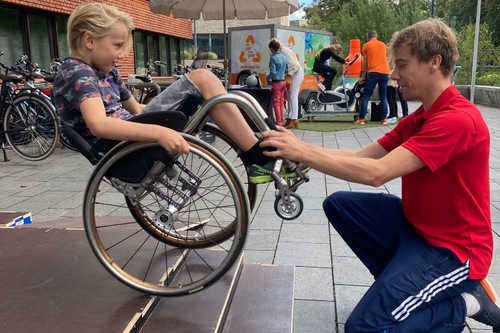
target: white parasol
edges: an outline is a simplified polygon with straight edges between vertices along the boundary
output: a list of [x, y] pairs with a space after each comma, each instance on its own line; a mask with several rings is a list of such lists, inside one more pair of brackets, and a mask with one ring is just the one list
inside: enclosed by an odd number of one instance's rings
[[223, 20], [224, 38], [224, 65], [227, 70], [226, 19], [236, 19], [240, 20], [253, 19], [262, 19], [286, 16], [296, 11], [299, 7], [298, 0], [149, 0], [150, 9], [154, 13], [166, 15], [171, 15], [176, 18], [186, 18], [194, 20], [199, 20], [202, 16], [204, 20]]

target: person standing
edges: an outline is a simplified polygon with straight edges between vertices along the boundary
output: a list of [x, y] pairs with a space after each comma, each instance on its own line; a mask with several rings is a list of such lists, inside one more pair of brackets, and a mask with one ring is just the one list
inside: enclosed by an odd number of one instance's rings
[[336, 61], [341, 64], [345, 64], [347, 62], [343, 58], [338, 55], [342, 52], [342, 47], [338, 44], [334, 44], [322, 49], [315, 57], [313, 67], [313, 71], [317, 73], [322, 75], [324, 79], [323, 84], [326, 90], [331, 90], [333, 81], [337, 71], [336, 69], [326, 64], [329, 59], [332, 58]]
[[419, 101], [421, 105], [418, 109], [399, 121], [398, 125], [374, 142], [359, 150], [329, 149], [302, 142], [286, 129], [262, 132], [262, 147], [275, 147], [274, 151], [263, 152], [268, 156], [278, 156], [307, 164], [319, 171], [347, 181], [378, 187], [394, 179], [401, 178], [401, 197], [383, 193], [342, 191], [335, 192], [324, 200], [323, 208], [330, 223], [374, 277], [374, 281], [347, 319], [344, 327], [345, 333], [376, 332], [397, 333], [402, 332], [461, 333], [466, 325], [465, 318], [469, 317], [493, 328], [493, 333], [500, 333], [500, 300], [487, 278], [493, 260], [493, 234], [490, 209], [490, 132], [481, 112], [452, 85], [450, 80], [458, 58], [457, 39], [454, 31], [439, 19], [426, 19], [402, 30], [391, 39], [391, 53], [394, 57], [395, 66], [392, 76], [398, 83], [405, 98], [410, 101]]
[[273, 38], [269, 43], [269, 49], [271, 53], [271, 56], [269, 64], [269, 68], [270, 72], [267, 76], [267, 80], [272, 82], [272, 90], [273, 106], [275, 114], [276, 125], [283, 126], [284, 107], [286, 99], [286, 90], [285, 75], [288, 71], [288, 66], [286, 57], [280, 52], [281, 45], [279, 41]]
[[291, 77], [291, 83], [290, 87], [287, 92], [287, 99], [289, 111], [289, 115], [287, 120], [284, 125], [285, 128], [289, 129], [294, 127], [298, 129], [299, 123], [298, 118], [299, 106], [298, 97], [301, 84], [304, 78], [304, 71], [294, 52], [289, 48], [280, 43], [281, 46], [279, 51], [285, 56], [287, 61], [288, 67], [288, 73]]
[[[397, 122], [398, 118], [398, 110], [397, 97], [399, 98], [401, 105], [403, 117], [408, 116], [408, 103], [404, 98], [399, 88], [397, 81], [391, 78], [392, 73], [394, 68], [394, 61], [389, 53], [388, 57], [390, 72], [390, 76], [387, 87], [387, 98], [389, 110], [388, 123], [392, 123]], [[393, 37], [394, 37], [397, 32], [393, 33]], [[390, 49], [390, 45], [387, 45], [388, 49]]]
[[381, 124], [387, 124], [387, 83], [389, 79], [389, 69], [387, 55], [387, 48], [384, 42], [378, 40], [378, 36], [376, 30], [371, 30], [368, 34], [368, 42], [364, 44], [362, 48], [363, 66], [360, 82], [365, 82], [360, 114], [358, 119], [353, 123], [361, 125], [365, 123], [365, 118], [367, 111], [368, 104], [375, 87], [378, 85], [379, 95], [381, 106]]

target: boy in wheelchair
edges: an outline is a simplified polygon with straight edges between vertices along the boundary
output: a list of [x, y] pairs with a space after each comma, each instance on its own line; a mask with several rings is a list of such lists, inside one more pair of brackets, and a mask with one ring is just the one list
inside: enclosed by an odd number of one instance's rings
[[[152, 100], [147, 106], [137, 103], [126, 88], [116, 68], [116, 64], [123, 59], [131, 47], [133, 25], [131, 17], [112, 6], [100, 3], [83, 3], [74, 10], [68, 21], [68, 42], [71, 52], [71, 57], [64, 60], [54, 83], [55, 102], [62, 120], [89, 142], [94, 142], [95, 137], [114, 140], [147, 141], [157, 141], [165, 150], [179, 155], [188, 153], [188, 144], [176, 130], [157, 124], [147, 124], [128, 120], [137, 115], [159, 110], [179, 110], [186, 101], [194, 97], [201, 101], [226, 92], [220, 80], [208, 70], [200, 69], [183, 76]], [[241, 114], [237, 106], [229, 103], [216, 105], [210, 112], [210, 116], [217, 126], [229, 136], [240, 149], [240, 157], [247, 168], [250, 182], [263, 183], [272, 181], [271, 174], [274, 164], [274, 159], [265, 156], [257, 138]], [[281, 176], [285, 179], [296, 177], [298, 172], [281, 169]], [[188, 118], [196, 112], [196, 107], [182, 109]], [[303, 172], [310, 169], [302, 165]]]

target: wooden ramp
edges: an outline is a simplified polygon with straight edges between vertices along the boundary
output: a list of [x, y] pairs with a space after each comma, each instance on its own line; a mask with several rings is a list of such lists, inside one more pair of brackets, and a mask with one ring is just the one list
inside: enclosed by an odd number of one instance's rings
[[192, 295], [172, 298], [153, 297], [139, 293], [117, 281], [98, 262], [88, 244], [79, 218], [21, 227], [0, 229], [0, 323], [0, 332], [39, 332], [44, 333], [91, 332], [95, 333], [132, 332], [152, 333], [157, 332], [183, 333], [224, 332], [265, 332], [288, 333], [292, 331], [293, 295], [294, 270], [292, 266], [237, 265], [227, 274], [211, 287]]

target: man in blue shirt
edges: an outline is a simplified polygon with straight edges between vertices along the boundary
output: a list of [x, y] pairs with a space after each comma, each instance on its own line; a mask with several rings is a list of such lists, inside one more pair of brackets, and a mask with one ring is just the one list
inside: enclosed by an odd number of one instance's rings
[[269, 66], [270, 72], [267, 76], [267, 80], [272, 82], [272, 86], [273, 108], [274, 106], [276, 125], [283, 125], [284, 108], [286, 101], [286, 89], [285, 76], [288, 72], [288, 66], [286, 57], [282, 53], [278, 52], [281, 46], [279, 42], [273, 39], [269, 44], [271, 55]]

